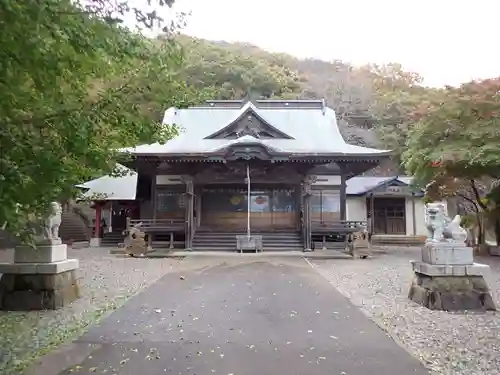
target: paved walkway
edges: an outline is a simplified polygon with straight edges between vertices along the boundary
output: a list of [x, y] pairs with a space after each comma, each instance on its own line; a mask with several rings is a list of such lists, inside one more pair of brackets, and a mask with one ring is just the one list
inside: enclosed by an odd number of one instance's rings
[[134, 298], [73, 344], [72, 350], [80, 355], [80, 365], [64, 371], [59, 374], [94, 374], [147, 375], [166, 374], [191, 375], [218, 374], [250, 375], [303, 374], [312, 375], [341, 374], [345, 375], [428, 374], [421, 364], [400, 347], [301, 259], [266, 259], [239, 261], [217, 259], [219, 264], [180, 274], [169, 274], [144, 292]]

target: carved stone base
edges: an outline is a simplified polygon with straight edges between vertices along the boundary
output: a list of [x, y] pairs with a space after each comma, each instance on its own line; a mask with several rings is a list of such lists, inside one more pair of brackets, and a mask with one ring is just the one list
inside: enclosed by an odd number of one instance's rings
[[409, 293], [409, 299], [419, 304], [432, 310], [456, 311], [475, 310], [496, 310], [495, 304], [483, 276], [478, 275], [460, 276], [430, 276], [415, 271]]
[[38, 274], [8, 273], [4, 274], [0, 280], [0, 310], [20, 311], [39, 310], [49, 309], [53, 310], [61, 308], [79, 298], [80, 296], [80, 290], [78, 280], [76, 276], [76, 269], [72, 269], [64, 272], [52, 274]]
[[237, 249], [238, 251], [242, 252], [246, 250], [253, 251], [257, 252], [262, 251], [262, 244], [263, 244], [261, 235], [236, 235]]
[[500, 246], [490, 246], [489, 249], [489, 254], [493, 256], [500, 256]]
[[14, 263], [48, 263], [59, 262], [67, 259], [67, 244], [53, 244], [51, 245], [36, 246], [35, 248], [27, 246], [16, 246], [14, 254]]
[[438, 265], [469, 265], [473, 263], [473, 250], [471, 247], [467, 247], [465, 244], [448, 242], [439, 242], [435, 243], [431, 242], [427, 242], [422, 248], [421, 252], [422, 256], [422, 261], [426, 263]]
[[100, 247], [101, 245], [101, 238], [91, 238], [89, 244], [90, 247]]

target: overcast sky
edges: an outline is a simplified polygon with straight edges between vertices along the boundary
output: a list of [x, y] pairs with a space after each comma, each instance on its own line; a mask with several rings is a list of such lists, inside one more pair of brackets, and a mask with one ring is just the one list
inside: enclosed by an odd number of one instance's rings
[[500, 76], [500, 50], [498, 46], [500, 5], [500, 0], [342, 0], [177, 0], [176, 11], [191, 11], [184, 33], [208, 39], [249, 42], [270, 51], [286, 52], [299, 57], [313, 57], [325, 60], [341, 59], [356, 64], [394, 62], [401, 62], [406, 69], [417, 71], [424, 76], [428, 85], [457, 84], [471, 79]]

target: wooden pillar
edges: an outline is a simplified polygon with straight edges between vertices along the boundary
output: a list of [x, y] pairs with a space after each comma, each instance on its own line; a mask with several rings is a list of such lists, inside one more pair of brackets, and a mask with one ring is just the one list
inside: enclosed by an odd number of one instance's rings
[[157, 219], [156, 218], [157, 212], [156, 204], [157, 196], [156, 188], [157, 182], [157, 176], [156, 167], [155, 170], [151, 177], [151, 192], [150, 199], [152, 211], [153, 220]]
[[346, 218], [346, 166], [341, 164], [340, 167], [341, 176], [340, 195], [340, 220], [345, 222]]
[[312, 243], [312, 238], [311, 223], [311, 202], [310, 204], [312, 194], [311, 187], [311, 183], [309, 179], [310, 178], [306, 178], [302, 185], [303, 208], [304, 244], [304, 251], [311, 251]]
[[201, 220], [202, 202], [202, 188], [201, 186], [197, 186], [195, 190], [195, 203], [196, 211], [195, 224], [195, 228], [199, 228], [201, 224]]
[[94, 238], [100, 238], [101, 236], [100, 230], [101, 228], [102, 208], [102, 207], [101, 203], [96, 202], [95, 205], [95, 219]]
[[413, 236], [416, 236], [416, 209], [415, 198], [415, 194], [416, 193], [412, 192], [412, 224], [413, 224], [412, 228], [413, 232]]
[[112, 229], [113, 222], [112, 224], [113, 212], [113, 201], [110, 201], [109, 212], [109, 223], [108, 228], [109, 232], [110, 232], [114, 231]]
[[375, 217], [374, 212], [374, 199], [373, 192], [370, 196], [370, 215], [371, 219], [370, 226], [370, 233], [373, 234], [374, 232], [374, 221]]
[[186, 211], [185, 214], [186, 219], [185, 238], [185, 249], [192, 249], [192, 241], [194, 233], [194, 190], [193, 181], [190, 176], [183, 177], [186, 185], [186, 192], [185, 199], [186, 197], [185, 206]]

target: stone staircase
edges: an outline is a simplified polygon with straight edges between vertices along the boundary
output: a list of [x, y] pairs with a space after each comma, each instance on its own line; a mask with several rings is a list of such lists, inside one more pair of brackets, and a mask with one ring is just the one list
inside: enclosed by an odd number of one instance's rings
[[[198, 229], [193, 239], [193, 251], [236, 251], [236, 235], [244, 235], [246, 232], [233, 232], [213, 231], [201, 229]], [[303, 242], [299, 232], [289, 231], [278, 231], [276, 232], [252, 232], [253, 235], [262, 235], [263, 241], [263, 251], [303, 251]]]
[[[87, 225], [88, 219], [78, 210], [71, 209], [66, 211], [63, 211], [61, 219], [61, 224], [59, 230], [59, 235], [64, 243], [69, 244], [76, 242], [88, 242], [91, 236], [91, 231]], [[0, 249], [11, 248], [15, 247], [18, 241], [5, 231], [0, 229]]]
[[124, 241], [125, 235], [124, 235], [120, 232], [116, 232], [104, 233], [103, 237], [101, 240], [101, 246], [106, 247], [116, 247], [119, 243], [123, 243]]
[[63, 242], [68, 243], [76, 242], [89, 241], [91, 235], [91, 231], [88, 227], [87, 223], [88, 219], [83, 217], [79, 211], [71, 209], [62, 213], [62, 219], [61, 224], [59, 230], [59, 234]]

